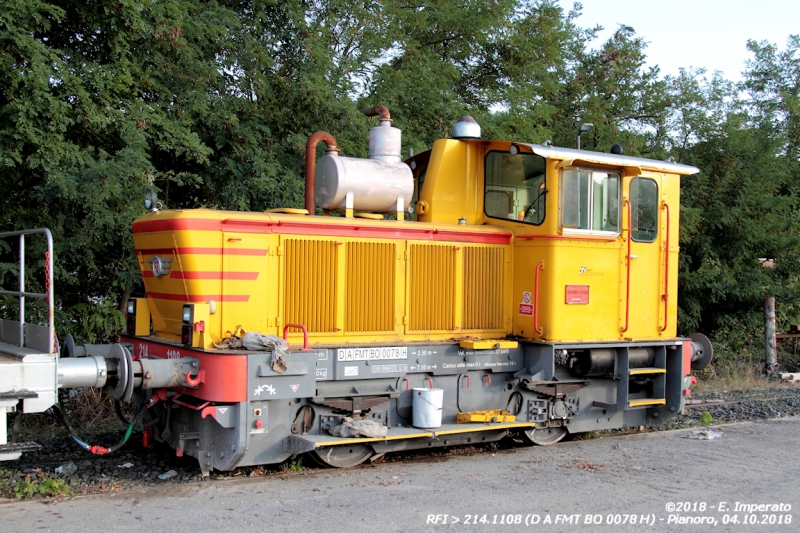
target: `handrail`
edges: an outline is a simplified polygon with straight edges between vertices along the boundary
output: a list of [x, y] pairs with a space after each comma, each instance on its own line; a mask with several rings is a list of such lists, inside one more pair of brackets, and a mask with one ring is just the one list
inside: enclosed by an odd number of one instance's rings
[[543, 261], [537, 265], [535, 273], [534, 301], [534, 329], [537, 334], [541, 335], [542, 331], [538, 324], [539, 312], [539, 284], [540, 272], [544, 265]]
[[[25, 347], [25, 298], [47, 299], [48, 312], [48, 333], [50, 353], [55, 353], [56, 347], [54, 321], [53, 258], [53, 243], [51, 231], [45, 228], [15, 231], [0, 233], [0, 239], [19, 235], [20, 250], [19, 259], [19, 291], [10, 291], [0, 290], [0, 295], [6, 295], [18, 297], [20, 314], [19, 325], [19, 347]], [[25, 290], [25, 235], [37, 234], [41, 233], [45, 235], [47, 243], [47, 251], [45, 255], [46, 293], [33, 293]]]
[[283, 333], [283, 339], [287, 341], [287, 334], [289, 328], [301, 329], [303, 333], [304, 339], [303, 351], [309, 351], [308, 337], [308, 333], [307, 329], [304, 325], [298, 324], [289, 323], [284, 326]]
[[627, 208], [627, 226], [626, 230], [628, 233], [627, 237], [626, 280], [626, 295], [625, 318], [625, 324], [624, 328], [621, 328], [621, 333], [627, 332], [629, 325], [630, 295], [631, 271], [631, 256], [632, 226], [632, 210], [630, 201], [626, 198], [623, 203]]
[[670, 209], [668, 204], [664, 201], [663, 207], [666, 211], [665, 255], [664, 266], [665, 273], [664, 282], [664, 293], [662, 297], [664, 304], [664, 324], [660, 331], [666, 331], [668, 324], [669, 281], [669, 255], [670, 219]]

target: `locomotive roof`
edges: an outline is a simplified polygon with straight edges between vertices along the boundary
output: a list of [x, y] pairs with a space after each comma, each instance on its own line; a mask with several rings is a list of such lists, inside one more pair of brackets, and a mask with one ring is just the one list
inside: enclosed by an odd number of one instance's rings
[[691, 175], [699, 172], [699, 169], [693, 166], [652, 159], [637, 157], [559, 147], [534, 144], [520, 143], [521, 145], [529, 147], [534, 153], [546, 158], [619, 166], [626, 167], [636, 167], [649, 170], [684, 175]]

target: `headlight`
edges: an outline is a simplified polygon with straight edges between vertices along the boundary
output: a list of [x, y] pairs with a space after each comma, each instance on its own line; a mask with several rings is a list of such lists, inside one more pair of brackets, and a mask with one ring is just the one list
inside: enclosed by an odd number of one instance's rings
[[193, 324], [194, 305], [189, 304], [185, 304], [182, 309], [182, 322], [186, 324]]
[[127, 311], [128, 315], [133, 316], [137, 315], [136, 314], [136, 300], [134, 299], [129, 299], [127, 303]]

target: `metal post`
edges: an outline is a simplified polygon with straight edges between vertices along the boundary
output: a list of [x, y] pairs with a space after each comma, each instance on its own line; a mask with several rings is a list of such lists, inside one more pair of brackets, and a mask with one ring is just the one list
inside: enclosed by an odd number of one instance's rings
[[765, 297], [764, 302], [765, 326], [765, 367], [767, 376], [772, 377], [778, 368], [776, 350], [777, 345], [776, 338], [776, 316], [775, 297]]
[[580, 150], [581, 148], [581, 136], [583, 132], [587, 132], [591, 130], [593, 128], [593, 124], [591, 123], [584, 123], [582, 124], [581, 124], [577, 138], [577, 149]]
[[19, 305], [20, 318], [19, 325], [19, 346], [24, 347], [24, 335], [25, 313], [25, 298], [24, 294], [25, 290], [25, 241], [24, 234], [20, 234], [19, 238], [20, 242], [20, 257], [19, 280], [19, 292], [20, 290]]
[[47, 251], [45, 259], [46, 279], [45, 281], [47, 290], [46, 290], [48, 309], [48, 319], [49, 343], [51, 351], [56, 355], [56, 363], [58, 360], [58, 354], [56, 348], [56, 337], [54, 325], [54, 281], [53, 258], [53, 247], [52, 236], [48, 229], [44, 231], [47, 244]]

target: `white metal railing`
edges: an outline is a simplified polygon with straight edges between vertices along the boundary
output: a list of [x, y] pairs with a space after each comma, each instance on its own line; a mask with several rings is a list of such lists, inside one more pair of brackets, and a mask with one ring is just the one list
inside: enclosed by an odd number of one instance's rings
[[[16, 236], [19, 236], [19, 291], [0, 290], [0, 295], [7, 295], [17, 297], [19, 301], [19, 346], [23, 347], [25, 343], [25, 298], [46, 299], [48, 310], [48, 336], [50, 353], [55, 353], [56, 348], [54, 321], [53, 263], [53, 242], [50, 230], [45, 228], [36, 228], [38, 229], [25, 230], [0, 233], [0, 239]], [[25, 235], [44, 233], [47, 243], [47, 251], [45, 255], [45, 293], [34, 293], [25, 291]]]

